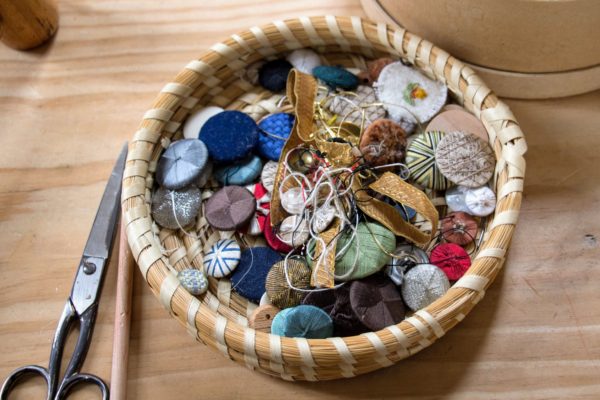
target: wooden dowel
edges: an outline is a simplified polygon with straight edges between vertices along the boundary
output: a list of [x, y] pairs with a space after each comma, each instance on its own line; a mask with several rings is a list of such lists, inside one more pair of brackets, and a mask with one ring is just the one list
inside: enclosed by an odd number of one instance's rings
[[58, 12], [53, 0], [0, 0], [0, 40], [8, 46], [16, 49], [23, 50], [34, 48], [42, 44], [52, 37], [58, 28]]
[[113, 349], [111, 376], [111, 399], [116, 400], [126, 400], [128, 360], [130, 331], [131, 301], [132, 295], [134, 260], [127, 239], [125, 225], [121, 217], [120, 232], [117, 281]]

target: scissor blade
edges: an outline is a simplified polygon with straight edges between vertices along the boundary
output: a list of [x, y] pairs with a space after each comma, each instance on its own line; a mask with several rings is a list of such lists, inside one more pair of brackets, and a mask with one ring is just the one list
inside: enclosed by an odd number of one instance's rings
[[125, 144], [120, 153], [107, 184], [91, 230], [83, 255], [89, 257], [108, 258], [116, 229], [116, 224], [120, 210], [120, 203], [121, 185], [127, 153], [127, 144]]

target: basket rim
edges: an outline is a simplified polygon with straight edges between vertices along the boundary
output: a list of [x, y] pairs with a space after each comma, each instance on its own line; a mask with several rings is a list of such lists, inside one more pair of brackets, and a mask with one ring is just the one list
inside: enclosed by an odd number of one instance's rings
[[[251, 28], [213, 46], [196, 60], [192, 61], [161, 91], [144, 117], [130, 144], [123, 181], [122, 204], [129, 245], [144, 278], [163, 305], [200, 341], [218, 350], [228, 357], [251, 368], [287, 379], [317, 380], [353, 376], [390, 365], [427, 347], [458, 323], [480, 300], [502, 266], [518, 217], [522, 197], [526, 146], [524, 137], [513, 114], [469, 67], [427, 41], [407, 31], [355, 17], [320, 16], [295, 18]], [[226, 89], [226, 78], [256, 59], [266, 58], [287, 50], [304, 47], [325, 48], [334, 46], [343, 51], [371, 56], [384, 54], [405, 59], [426, 74], [445, 83], [458, 100], [486, 126], [497, 160], [494, 182], [497, 195], [496, 211], [488, 226], [481, 246], [465, 276], [455, 283], [443, 297], [399, 323], [378, 331], [350, 337], [319, 339], [287, 338], [255, 331], [218, 313], [219, 299], [206, 304], [183, 289], [168, 267], [169, 260], [153, 232], [153, 222], [148, 206], [157, 156], [166, 148], [188, 114], [205, 97], [213, 98]]]

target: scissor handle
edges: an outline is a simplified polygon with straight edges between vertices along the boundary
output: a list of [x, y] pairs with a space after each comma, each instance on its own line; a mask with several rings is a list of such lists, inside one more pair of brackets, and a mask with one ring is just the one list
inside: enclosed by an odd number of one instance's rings
[[58, 390], [54, 400], [61, 400], [66, 398], [74, 387], [80, 384], [89, 384], [96, 385], [100, 390], [102, 396], [102, 400], [109, 400], [109, 389], [105, 382], [100, 378], [96, 376], [91, 374], [78, 373], [76, 374], [65, 378], [62, 382]]
[[21, 367], [13, 371], [7, 378], [4, 382], [0, 391], [0, 400], [7, 400], [9, 395], [20, 380], [24, 377], [28, 375], [41, 375], [46, 381], [48, 390], [47, 395], [47, 400], [53, 400], [52, 396], [51, 379], [47, 369], [40, 366], [34, 365], [29, 365], [27, 366]]

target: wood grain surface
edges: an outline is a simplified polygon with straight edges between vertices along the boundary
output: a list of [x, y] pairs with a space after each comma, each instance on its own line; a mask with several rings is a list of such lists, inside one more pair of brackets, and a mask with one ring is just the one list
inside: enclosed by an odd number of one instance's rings
[[[178, 323], [169, 316], [142, 281], [139, 273], [135, 274], [128, 387], [129, 399], [319, 399], [348, 398], [483, 399], [600, 399], [600, 294], [600, 91], [581, 96], [551, 101], [508, 101], [521, 124], [529, 143], [525, 199], [517, 231], [505, 268], [484, 299], [465, 320], [435, 345], [398, 365], [355, 379], [322, 383], [292, 383], [276, 380], [243, 368], [194, 341]], [[264, 0], [205, 2], [189, 0], [133, 1], [59, 0], [61, 27], [52, 42], [32, 52], [22, 53], [2, 46], [0, 52], [0, 380], [16, 367], [30, 363], [47, 364], [51, 340], [108, 175], [122, 143], [131, 137], [141, 117], [163, 85], [187, 63], [212, 44], [237, 31], [275, 19], [318, 14], [363, 15], [358, 0], [268, 1]], [[104, 286], [94, 339], [83, 370], [110, 379], [116, 268], [114, 255]], [[14, 399], [43, 398], [42, 381], [34, 378], [13, 394]], [[96, 398], [95, 388], [76, 391], [74, 398]]]

